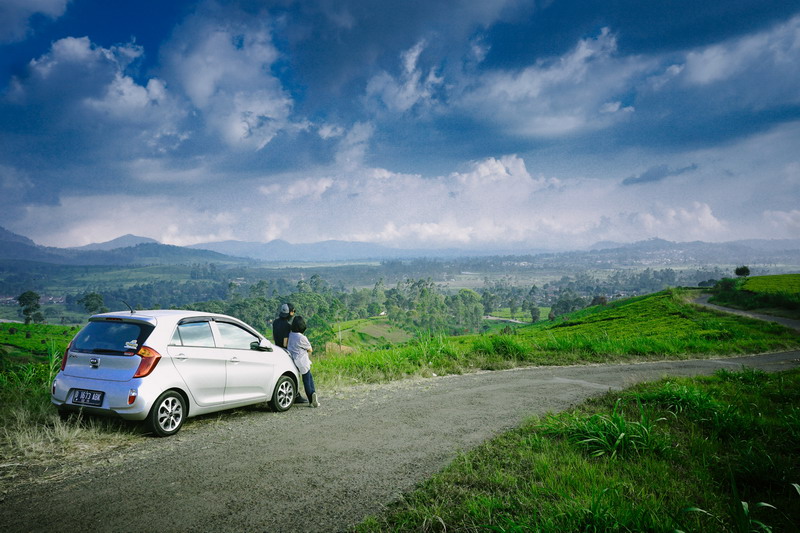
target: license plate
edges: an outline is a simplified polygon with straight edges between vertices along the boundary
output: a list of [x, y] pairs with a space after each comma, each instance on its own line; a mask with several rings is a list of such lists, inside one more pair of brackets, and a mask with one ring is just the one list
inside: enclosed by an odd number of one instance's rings
[[100, 391], [82, 390], [73, 390], [72, 401], [75, 404], [101, 407], [103, 401], [104, 393]]

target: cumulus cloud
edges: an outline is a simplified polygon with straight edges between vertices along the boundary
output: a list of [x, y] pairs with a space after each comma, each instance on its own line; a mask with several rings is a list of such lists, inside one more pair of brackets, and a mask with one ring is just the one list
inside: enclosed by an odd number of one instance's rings
[[69, 0], [3, 0], [0, 4], [0, 43], [16, 42], [25, 38], [30, 31], [28, 23], [31, 17], [37, 13], [51, 19], [59, 18], [64, 14]]
[[[3, 104], [3, 110], [10, 114], [41, 115], [47, 118], [46, 124], [51, 133], [67, 135], [61, 142], [73, 143], [77, 130], [84, 141], [95, 139], [107, 146], [117, 141], [134, 150], [157, 151], [175, 145], [183, 136], [179, 125], [184, 113], [179, 103], [171, 97], [163, 80], [151, 78], [141, 85], [126, 71], [143, 53], [142, 48], [134, 44], [124, 44], [108, 48], [97, 46], [86, 37], [66, 37], [54, 42], [47, 53], [30, 61], [25, 75], [13, 78]], [[135, 128], [135, 133], [123, 128]], [[133, 142], [138, 139], [142, 144]]]
[[248, 21], [238, 21], [231, 18], [215, 18], [213, 13], [203, 11], [185, 22], [167, 48], [165, 55], [170, 77], [180, 85], [194, 107], [201, 112], [209, 128], [230, 147], [261, 150], [280, 132], [297, 126], [290, 123], [290, 115], [293, 103], [289, 94], [282, 89], [281, 82], [270, 71], [280, 55], [272, 42], [272, 35], [266, 22], [258, 18]]
[[457, 105], [467, 111], [474, 110], [482, 119], [502, 124], [518, 135], [530, 137], [557, 137], [606, 127], [634, 112], [634, 107], [624, 104], [620, 98], [629, 88], [633, 79], [653, 66], [648, 61], [638, 58], [622, 58], [617, 56], [617, 37], [605, 27], [596, 37], [583, 39], [566, 55], [546, 60], [539, 60], [534, 64], [518, 70], [496, 70], [483, 75], [474, 83], [464, 88], [460, 98], [456, 98]]

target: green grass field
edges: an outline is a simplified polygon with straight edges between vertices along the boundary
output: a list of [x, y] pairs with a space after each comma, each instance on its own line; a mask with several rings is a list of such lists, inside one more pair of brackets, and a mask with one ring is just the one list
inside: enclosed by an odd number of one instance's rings
[[441, 335], [423, 336], [407, 343], [384, 349], [363, 350], [348, 354], [329, 354], [315, 362], [315, 379], [327, 386], [342, 383], [383, 382], [413, 376], [456, 374], [478, 370], [494, 370], [527, 365], [555, 365], [699, 357], [731, 354], [756, 353], [797, 348], [800, 344], [800, 336], [782, 326], [711, 311], [686, 302], [693, 293], [680, 290], [666, 290], [652, 295], [617, 301], [609, 305], [589, 308], [552, 322], [546, 321], [531, 325], [516, 325], [510, 334], [490, 334], [449, 337]]
[[800, 274], [784, 274], [783, 275], [757, 276], [749, 278], [742, 284], [742, 289], [752, 292], [774, 294], [778, 293], [789, 294], [800, 294]]
[[337, 342], [352, 348], [366, 348], [383, 346], [405, 342], [413, 338], [410, 334], [390, 324], [386, 317], [373, 317], [369, 318], [347, 321], [338, 323], [333, 326]]

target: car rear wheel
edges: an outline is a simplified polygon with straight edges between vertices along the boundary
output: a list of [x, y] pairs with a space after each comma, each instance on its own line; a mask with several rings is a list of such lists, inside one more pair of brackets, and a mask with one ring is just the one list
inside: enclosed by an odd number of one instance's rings
[[174, 391], [167, 391], [160, 396], [153, 405], [146, 421], [149, 430], [155, 435], [159, 437], [165, 437], [173, 435], [179, 431], [186, 417], [186, 406], [184, 398], [178, 393]]
[[278, 381], [275, 387], [270, 404], [273, 410], [280, 412], [286, 411], [292, 406], [296, 392], [294, 382], [289, 376], [282, 376]]

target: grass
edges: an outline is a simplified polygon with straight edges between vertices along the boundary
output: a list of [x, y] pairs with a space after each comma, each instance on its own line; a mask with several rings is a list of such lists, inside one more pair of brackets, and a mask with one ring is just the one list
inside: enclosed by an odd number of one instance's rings
[[22, 363], [4, 360], [0, 380], [0, 486], [13, 483], [22, 470], [47, 472], [49, 467], [61, 464], [68, 456], [71, 462], [75, 461], [75, 452], [80, 451], [79, 459], [87, 461], [116, 447], [129, 444], [134, 439], [135, 431], [116, 420], [71, 418], [63, 421], [50, 403], [50, 384], [58, 371], [63, 351], [53, 340], [47, 343], [47, 354], [42, 361]]
[[800, 274], [783, 274], [785, 275], [759, 276], [750, 278], [730, 279], [725, 279], [718, 283], [714, 290], [715, 294], [709, 301], [717, 304], [744, 310], [796, 319], [800, 319]]
[[769, 293], [800, 294], [800, 274], [784, 274], [780, 275], [758, 276], [747, 278], [741, 287], [747, 291], [763, 293]]
[[720, 372], [712, 377], [662, 380], [592, 400], [569, 412], [529, 420], [518, 428], [501, 435], [470, 452], [459, 455], [449, 466], [390, 506], [385, 513], [367, 518], [356, 531], [477, 531], [519, 532], [604, 531], [703, 532], [796, 531], [800, 525], [800, 451], [798, 409], [800, 398], [800, 370], [771, 375], [746, 369], [740, 372]]
[[528, 365], [559, 365], [629, 361], [699, 358], [733, 354], [758, 353], [798, 348], [800, 336], [783, 326], [712, 311], [687, 303], [692, 294], [685, 291], [673, 289], [651, 295], [618, 301], [608, 305], [589, 308], [553, 322], [545, 321], [535, 324], [514, 327], [509, 334], [491, 334], [450, 337], [434, 334], [383, 349], [363, 350], [348, 354], [327, 354], [315, 360], [314, 375], [322, 387], [351, 383], [386, 382], [401, 378], [464, 373], [479, 370], [495, 370]]
[[411, 335], [397, 327], [391, 325], [387, 319], [382, 317], [368, 318], [348, 321], [339, 323], [334, 326], [336, 337], [336, 342], [352, 348], [368, 348], [386, 346], [411, 340]]
[[[0, 346], [5, 346], [6, 357], [14, 355], [23, 359], [28, 359], [44, 361], [50, 349], [50, 345], [54, 344], [58, 349], [63, 350], [78, 330], [77, 327], [36, 324], [0, 323]], [[3, 356], [0, 355], [0, 370], [2, 367]]]

